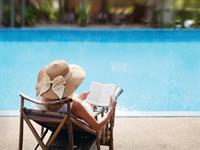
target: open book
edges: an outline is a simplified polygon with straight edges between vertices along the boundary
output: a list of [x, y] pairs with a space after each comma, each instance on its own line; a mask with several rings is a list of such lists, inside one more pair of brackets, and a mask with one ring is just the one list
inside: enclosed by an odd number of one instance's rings
[[110, 97], [114, 97], [112, 98], [117, 99], [119, 96], [123, 91], [123, 90], [114, 84], [105, 84], [94, 81], [91, 84], [90, 88], [90, 92], [87, 98], [86, 97], [86, 102], [99, 106], [109, 106], [110, 101]]

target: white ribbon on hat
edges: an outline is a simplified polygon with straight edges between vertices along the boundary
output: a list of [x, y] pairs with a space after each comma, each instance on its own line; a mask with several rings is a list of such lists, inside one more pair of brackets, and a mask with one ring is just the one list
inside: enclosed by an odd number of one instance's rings
[[52, 88], [52, 91], [60, 98], [58, 99], [62, 99], [63, 96], [66, 83], [67, 80], [71, 77], [71, 73], [69, 73], [64, 77], [60, 75], [56, 77], [51, 81], [48, 75], [45, 76], [40, 89], [39, 95], [40, 95], [46, 92], [51, 88]]

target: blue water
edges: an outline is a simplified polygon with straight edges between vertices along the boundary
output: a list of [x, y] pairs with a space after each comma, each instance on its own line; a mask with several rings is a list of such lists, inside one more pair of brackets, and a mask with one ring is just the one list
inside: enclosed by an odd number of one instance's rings
[[35, 96], [35, 86], [37, 74], [40, 69], [53, 60], [58, 59], [64, 59], [70, 63], [79, 64], [86, 70], [87, 74], [86, 78], [77, 91], [78, 93], [89, 88], [91, 81], [95, 80], [100, 82], [117, 84], [124, 88], [124, 94], [119, 98], [117, 110], [140, 111], [200, 111], [200, 42], [196, 41], [184, 42], [160, 42], [156, 41], [130, 42], [118, 42], [114, 41], [110, 42], [94, 41], [50, 41], [9, 41], [1, 40], [0, 43], [0, 101], [0, 110], [19, 110], [19, 93], [23, 92], [31, 96]]
[[107, 43], [114, 42], [120, 43], [127, 42], [189, 42], [187, 41], [195, 42], [199, 42], [200, 40], [200, 30], [195, 29], [197, 30], [192, 29], [188, 30], [164, 29], [142, 29], [138, 30], [134, 29], [104, 29], [80, 28], [58, 29], [41, 29], [43, 28], [37, 29], [31, 29], [24, 28], [20, 29], [0, 29], [0, 41], [15, 41], [22, 42], [26, 41], [27, 42], [33, 41], [42, 42], [40, 41], [47, 42], [52, 42], [56, 41], [63, 42], [69, 41], [74, 42], [109, 42]]

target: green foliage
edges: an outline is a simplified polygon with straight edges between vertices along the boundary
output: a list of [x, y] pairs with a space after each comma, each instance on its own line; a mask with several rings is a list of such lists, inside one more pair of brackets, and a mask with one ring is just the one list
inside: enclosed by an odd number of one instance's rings
[[175, 17], [176, 24], [178, 19], [179, 25], [180, 23], [183, 27], [183, 25], [186, 20], [193, 20], [194, 22], [194, 26], [196, 26], [197, 27], [200, 21], [200, 8], [199, 10], [200, 5], [200, 1], [198, 0], [176, 0], [176, 19]]
[[37, 22], [39, 18], [38, 19], [39, 13], [38, 14], [37, 9], [32, 5], [28, 5], [25, 10], [24, 13], [24, 15], [26, 19], [26, 25], [31, 26], [32, 26], [37, 23]]
[[[30, 3], [28, 4], [23, 12], [23, 16], [25, 17], [25, 24], [29, 26], [32, 26], [41, 21], [55, 21], [58, 17], [58, 13], [56, 9], [53, 4], [53, 0], [42, 0], [38, 1], [33, 2], [35, 3]], [[10, 20], [11, 10], [10, 3], [4, 3], [3, 8], [3, 23], [5, 26], [9, 26], [10, 24]], [[20, 26], [21, 24], [21, 7], [20, 3], [16, 3], [15, 8], [16, 6], [16, 15], [15, 22], [16, 26]]]
[[3, 7], [3, 19], [2, 23], [6, 26], [8, 26], [10, 23], [10, 14], [11, 16], [10, 11], [11, 9], [9, 4], [5, 4]]
[[54, 7], [53, 2], [53, 0], [43, 0], [39, 2], [39, 6], [38, 10], [40, 13], [42, 15], [48, 19], [48, 20], [53, 21], [57, 19], [58, 15], [57, 11]]
[[[11, 8], [9, 3], [4, 3], [3, 8], [3, 17], [2, 24], [5, 26], [10, 26], [11, 22], [11, 17], [10, 19], [11, 15]], [[17, 27], [21, 25], [21, 17], [19, 13], [16, 13], [15, 20], [14, 19], [15, 24]], [[18, 5], [17, 7], [16, 5], [16, 12], [20, 12], [19, 9]]]
[[54, 8], [53, 4], [53, 0], [42, 0], [35, 3], [31, 3], [27, 6], [25, 12], [24, 10], [25, 15], [24, 13], [26, 20], [26, 24], [30, 26], [32, 26], [37, 23], [41, 21], [54, 21], [58, 18], [58, 14], [56, 9]]
[[124, 15], [129, 15], [133, 14], [133, 13], [135, 9], [133, 6], [121, 7], [116, 7], [112, 6], [114, 7], [109, 7], [109, 11], [108, 9], [109, 14], [116, 15], [116, 14], [119, 15], [119, 14]]
[[87, 2], [83, 3], [83, 4], [78, 11], [78, 20], [79, 24], [84, 25], [86, 25], [88, 23], [90, 11], [91, 11], [91, 7], [90, 3]]

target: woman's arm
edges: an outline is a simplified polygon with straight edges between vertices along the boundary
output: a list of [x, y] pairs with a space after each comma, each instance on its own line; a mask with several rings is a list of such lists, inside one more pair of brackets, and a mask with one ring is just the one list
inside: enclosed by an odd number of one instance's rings
[[88, 123], [91, 128], [97, 131], [101, 128], [107, 123], [111, 116], [114, 111], [116, 104], [116, 102], [114, 101], [111, 102], [107, 113], [105, 113], [105, 115], [97, 121], [91, 114], [89, 114], [82, 104], [81, 101], [77, 101], [75, 100], [72, 105], [72, 113], [77, 116], [79, 117]]
[[81, 100], [85, 100], [90, 92], [88, 91], [84, 91], [86, 92], [83, 92], [77, 97]]

